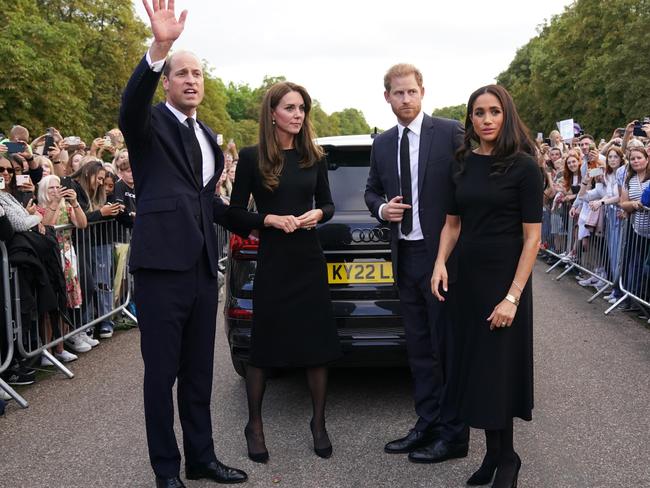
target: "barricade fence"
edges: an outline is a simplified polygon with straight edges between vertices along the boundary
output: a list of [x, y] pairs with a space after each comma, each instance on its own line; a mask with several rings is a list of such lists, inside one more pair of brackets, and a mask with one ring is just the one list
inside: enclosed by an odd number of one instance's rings
[[[74, 375], [52, 352], [63, 347], [63, 342], [79, 334], [86, 334], [89, 329], [100, 327], [118, 313], [123, 313], [137, 323], [137, 319], [127, 307], [131, 301], [132, 279], [127, 270], [128, 251], [131, 231], [114, 220], [91, 223], [83, 230], [70, 225], [54, 227], [54, 233], [48, 236], [58, 244], [58, 257], [64, 280], [51, 288], [57, 288], [58, 308], [56, 312], [39, 313], [40, 308], [47, 290], [43, 289], [39, 292], [34, 285], [38, 281], [30, 268], [9, 266], [9, 257], [6, 246], [0, 242], [2, 253], [2, 273], [5, 331], [7, 344], [0, 343], [0, 373], [7, 369], [15, 354], [27, 359], [42, 356], [53, 366], [71, 379]], [[28, 403], [1, 379], [0, 386], [22, 406], [26, 407]]]
[[[55, 226], [53, 238], [58, 242], [60, 264], [65, 280], [65, 305], [59, 308], [63, 313], [37, 313], [38, 293], [34, 293], [30, 277], [18, 267], [10, 265], [9, 255], [5, 244], [0, 241], [0, 251], [2, 262], [1, 293], [3, 297], [3, 319], [5, 326], [0, 328], [0, 374], [8, 369], [14, 357], [28, 358], [45, 357], [49, 363], [69, 378], [74, 378], [73, 372], [52, 353], [65, 341], [93, 329], [98, 329], [117, 314], [123, 313], [137, 324], [137, 319], [130, 309], [133, 280], [127, 268], [131, 231], [114, 220], [91, 223], [84, 229], [78, 229], [71, 225]], [[222, 285], [229, 242], [229, 234], [223, 227], [215, 225], [220, 271], [220, 285]], [[0, 387], [25, 408], [29, 403], [10, 386], [0, 378]]]
[[617, 204], [602, 205], [596, 212], [585, 203], [574, 207], [571, 201], [544, 208], [542, 224], [542, 249], [552, 263], [546, 273], [563, 266], [564, 270], [554, 279], [559, 280], [574, 270], [585, 276], [580, 285], [594, 287], [595, 291], [587, 301], [591, 302], [608, 291], [616, 299], [609, 302], [613, 304], [603, 312], [608, 314], [624, 301], [630, 299], [643, 306], [650, 308], [650, 294], [648, 277], [650, 273], [650, 209], [640, 210], [628, 216]]

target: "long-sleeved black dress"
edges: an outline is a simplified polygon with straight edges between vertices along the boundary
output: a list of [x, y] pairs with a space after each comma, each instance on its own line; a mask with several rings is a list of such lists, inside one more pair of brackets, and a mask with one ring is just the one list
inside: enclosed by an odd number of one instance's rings
[[513, 416], [531, 421], [533, 403], [533, 341], [532, 278], [525, 284], [513, 323], [508, 327], [491, 330], [487, 320], [496, 305], [504, 299], [513, 281], [523, 245], [523, 223], [540, 223], [542, 216], [542, 182], [536, 162], [528, 156], [518, 157], [504, 175], [491, 175], [495, 157], [472, 154], [466, 159], [464, 172], [456, 182], [454, 203], [448, 213], [459, 215], [461, 220], [461, 231], [457, 245], [459, 254], [459, 272], [457, 286], [457, 302], [455, 323], [461, 338], [456, 355], [457, 365], [455, 369], [457, 376], [450, 384], [460, 417], [473, 427], [487, 429], [502, 429]]
[[[323, 365], [341, 357], [341, 352], [330, 298], [325, 261], [316, 230], [299, 229], [289, 234], [277, 229], [263, 226], [266, 214], [298, 216], [315, 208], [323, 210], [323, 222], [330, 219], [335, 212], [329, 187], [326, 162], [320, 161], [308, 168], [300, 168], [297, 150], [284, 151], [285, 163], [279, 178], [279, 186], [272, 192], [263, 186], [258, 164], [258, 147], [254, 146], [240, 150], [235, 182], [230, 202], [229, 219], [246, 221], [261, 233], [253, 291], [253, 320], [249, 363], [258, 367], [290, 367]], [[258, 213], [252, 215], [247, 209], [251, 193], [254, 198]]]

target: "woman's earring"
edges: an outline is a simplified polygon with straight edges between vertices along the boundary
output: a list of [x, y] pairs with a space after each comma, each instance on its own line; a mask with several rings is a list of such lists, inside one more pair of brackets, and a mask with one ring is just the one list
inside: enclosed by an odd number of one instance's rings
[[274, 125], [276, 125], [276, 120], [274, 119], [272, 119], [272, 125], [276, 126]]

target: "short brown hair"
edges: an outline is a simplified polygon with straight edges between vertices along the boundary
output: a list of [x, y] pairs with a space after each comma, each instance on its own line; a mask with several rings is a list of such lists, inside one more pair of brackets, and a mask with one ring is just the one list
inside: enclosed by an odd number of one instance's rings
[[422, 74], [414, 65], [410, 64], [403, 63], [399, 63], [391, 67], [386, 73], [384, 77], [384, 86], [386, 91], [390, 93], [391, 87], [391, 82], [394, 77], [402, 77], [407, 76], [413, 74], [419, 87], [422, 88], [423, 86], [423, 78]]

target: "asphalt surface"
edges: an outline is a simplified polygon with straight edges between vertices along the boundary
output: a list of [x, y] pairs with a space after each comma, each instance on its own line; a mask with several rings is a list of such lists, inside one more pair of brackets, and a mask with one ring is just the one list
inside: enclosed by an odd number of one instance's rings
[[[604, 317], [605, 301], [587, 305], [588, 294], [568, 277], [556, 283], [538, 263], [534, 278], [535, 311], [536, 403], [532, 422], [515, 421], [515, 445], [523, 460], [519, 487], [650, 487], [650, 329], [643, 322], [618, 312]], [[482, 431], [472, 431], [469, 457], [436, 465], [414, 465], [403, 456], [383, 454], [383, 443], [405, 433], [414, 423], [409, 372], [403, 369], [346, 369], [332, 371], [328, 407], [328, 427], [335, 451], [330, 460], [318, 459], [311, 449], [309, 426], [310, 401], [303, 374], [298, 372], [270, 380], [264, 406], [266, 440], [271, 458], [266, 466], [248, 460], [242, 431], [247, 417], [244, 384], [231, 367], [221, 317], [219, 318], [212, 414], [217, 455], [222, 461], [248, 471], [248, 487], [463, 487], [467, 477], [480, 463], [485, 445]], [[31, 404], [25, 411], [10, 401], [6, 415], [0, 418], [0, 487], [138, 487], [155, 486], [146, 451], [141, 392], [142, 370], [137, 329], [120, 332], [71, 365], [76, 377], [70, 381], [59, 374], [50, 374], [36, 384], [19, 390]], [[187, 487], [215, 486], [208, 482], [187, 481]]]

